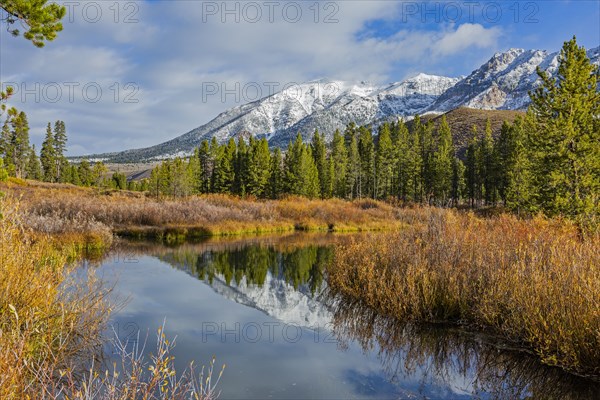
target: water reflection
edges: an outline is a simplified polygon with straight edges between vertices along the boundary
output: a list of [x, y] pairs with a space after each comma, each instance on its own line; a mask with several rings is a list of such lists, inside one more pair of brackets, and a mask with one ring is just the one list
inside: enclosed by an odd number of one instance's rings
[[129, 251], [154, 255], [161, 260], [179, 269], [183, 269], [199, 279], [212, 284], [216, 276], [221, 276], [227, 285], [255, 285], [261, 288], [265, 283], [268, 274], [289, 284], [296, 290], [306, 286], [313, 295], [318, 292], [323, 283], [323, 272], [333, 256], [333, 243], [344, 241], [344, 236], [316, 234], [293, 234], [285, 236], [263, 237], [248, 239], [213, 240], [194, 244], [190, 243], [175, 247], [156, 244], [143, 243], [124, 247]]
[[479, 334], [471, 334], [455, 327], [441, 326], [416, 326], [412, 324], [401, 324], [392, 318], [379, 315], [361, 302], [328, 292], [324, 299], [332, 308], [334, 334], [343, 348], [353, 341], [359, 343], [364, 352], [376, 351], [388, 378], [392, 382], [400, 382], [410, 376], [419, 375], [423, 386], [442, 382], [450, 386], [461, 387], [465, 392], [475, 396], [508, 399], [528, 398], [535, 399], [594, 399], [600, 392], [600, 384], [566, 373], [559, 369], [543, 365], [534, 357], [521, 351], [502, 346], [497, 339]]
[[[590, 399], [600, 392], [599, 384], [542, 365], [535, 357], [501, 345], [494, 338], [471, 334], [452, 327], [406, 325], [379, 315], [360, 303], [331, 292], [327, 289], [326, 268], [334, 256], [334, 244], [343, 243], [347, 237], [330, 234], [291, 234], [284, 236], [214, 239], [203, 242], [169, 246], [143, 242], [122, 244], [119, 257], [141, 261], [130, 268], [119, 269], [123, 264], [105, 262], [105, 268], [120, 270], [122, 290], [129, 290], [133, 301], [116, 320], [121, 323], [133, 321], [142, 328], [154, 329], [168, 315], [170, 326], [176, 327], [181, 359], [193, 355], [201, 359], [215, 354], [229, 366], [226, 397], [261, 398], [268, 396], [297, 398], [316, 397], [430, 398], [569, 399]], [[203, 327], [207, 325], [230, 328], [237, 326], [270, 326], [277, 321], [302, 327], [302, 337], [298, 342], [283, 340], [279, 331], [274, 342], [265, 335], [258, 341], [233, 340], [227, 335], [207, 335]]]

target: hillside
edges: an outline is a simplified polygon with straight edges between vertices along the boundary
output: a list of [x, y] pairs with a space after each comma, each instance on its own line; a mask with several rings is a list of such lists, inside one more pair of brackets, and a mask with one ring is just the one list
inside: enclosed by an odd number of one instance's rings
[[[470, 137], [473, 125], [477, 126], [478, 132], [484, 132], [488, 118], [490, 120], [493, 136], [497, 137], [499, 134], [504, 121], [512, 122], [518, 115], [524, 115], [524, 111], [502, 110], [485, 110], [462, 107], [440, 115], [433, 115], [431, 114], [425, 115], [421, 118], [423, 122], [431, 121], [437, 128], [444, 114], [447, 121], [451, 128], [457, 155], [461, 158], [463, 157]], [[411, 128], [411, 121], [407, 125]]]

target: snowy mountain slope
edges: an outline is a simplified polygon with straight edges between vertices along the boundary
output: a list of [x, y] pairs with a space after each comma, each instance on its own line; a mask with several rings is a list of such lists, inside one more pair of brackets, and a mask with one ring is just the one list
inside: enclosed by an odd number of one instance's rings
[[[503, 53], [498, 53], [467, 77], [453, 78], [420, 74], [406, 80], [383, 86], [377, 86], [364, 82], [353, 82], [325, 79], [312, 81], [297, 85], [262, 99], [235, 107], [225, 111], [209, 122], [174, 139], [152, 147], [90, 156], [92, 158], [116, 162], [148, 161], [191, 154], [203, 139], [215, 138], [221, 143], [241, 135], [266, 136], [271, 146], [284, 147], [300, 132], [307, 140], [316, 129], [326, 134], [326, 140], [332, 140], [334, 129], [342, 129], [350, 122], [376, 125], [384, 121], [426, 113], [440, 113], [461, 107], [467, 107], [486, 110], [518, 110], [526, 108], [529, 102], [528, 92], [539, 84], [536, 72], [538, 66], [551, 72], [556, 73], [558, 53], [551, 53], [541, 50], [511, 49]], [[588, 56], [600, 66], [600, 47], [588, 51]]]
[[275, 278], [269, 272], [262, 286], [248, 285], [244, 280], [238, 285], [227, 285], [223, 276], [215, 276], [210, 284], [213, 290], [220, 295], [234, 302], [254, 308], [286, 324], [315, 329], [329, 326], [332, 316], [330, 311], [310, 294], [308, 289], [301, 287], [296, 290], [282, 279]]
[[[540, 84], [536, 70], [538, 66], [543, 69], [555, 75], [558, 65], [558, 52], [550, 53], [540, 50], [511, 49], [503, 53], [497, 53], [486, 63], [441, 95], [428, 109], [429, 111], [444, 112], [460, 107], [465, 107], [492, 110], [496, 109], [511, 110], [525, 109], [529, 103], [528, 93]], [[595, 64], [600, 65], [600, 47], [588, 51], [588, 56]]]

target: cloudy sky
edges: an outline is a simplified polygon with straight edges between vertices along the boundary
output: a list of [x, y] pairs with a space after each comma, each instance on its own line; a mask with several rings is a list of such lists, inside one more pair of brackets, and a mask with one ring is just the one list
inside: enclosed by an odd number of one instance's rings
[[600, 45], [600, 4], [597, 0], [492, 2], [483, 1], [443, 2], [374, 1], [366, 0], [332, 1], [200, 1], [193, 0], [129, 1], [62, 1], [68, 8], [63, 32], [43, 49], [38, 49], [23, 38], [12, 38], [3, 27], [0, 31], [0, 82], [14, 86], [17, 92], [9, 104], [28, 112], [32, 143], [41, 144], [47, 122], [60, 119], [66, 122], [69, 139], [69, 155], [76, 155], [150, 146], [182, 134], [209, 121], [222, 111], [285, 86], [323, 77], [384, 83], [398, 81], [420, 72], [450, 76], [467, 75], [497, 52], [513, 47], [555, 51], [574, 34], [587, 49]]

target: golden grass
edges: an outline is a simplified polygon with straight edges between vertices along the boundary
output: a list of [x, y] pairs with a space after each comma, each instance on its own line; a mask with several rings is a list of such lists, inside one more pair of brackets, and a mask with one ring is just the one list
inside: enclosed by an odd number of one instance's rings
[[72, 248], [58, 249], [52, 241], [40, 235], [34, 235], [24, 227], [18, 203], [12, 198], [0, 198], [0, 399], [37, 398], [47, 383], [40, 379], [41, 375], [56, 380], [60, 370], [74, 369], [94, 358], [101, 344], [100, 333], [108, 316], [109, 307], [105, 300], [106, 290], [90, 275], [88, 279], [78, 280], [71, 273], [73, 269], [67, 262], [74, 252]]
[[329, 269], [329, 285], [332, 291], [358, 299], [383, 314], [404, 321], [431, 322], [454, 322], [489, 331], [532, 350], [544, 363], [559, 366], [576, 373], [595, 376], [600, 376], [600, 239], [596, 237], [581, 241], [575, 227], [569, 223], [538, 218], [524, 221], [508, 215], [484, 219], [470, 214], [446, 210], [423, 209], [414, 211], [410, 228], [394, 233], [379, 235], [370, 234], [359, 241], [338, 247], [334, 262]]
[[27, 186], [8, 185], [3, 189], [21, 198], [28, 223], [35, 231], [47, 233], [57, 236], [73, 234], [78, 235], [92, 235], [91, 242], [96, 237], [103, 237], [111, 231], [124, 236], [178, 240], [192, 237], [305, 230], [316, 231], [354, 231], [395, 229], [402, 226], [399, 209], [385, 203], [371, 200], [345, 201], [337, 199], [325, 200], [311, 200], [293, 197], [277, 201], [269, 200], [261, 201], [222, 195], [195, 196], [176, 200], [159, 200], [132, 192], [102, 191], [65, 185], [46, 184], [29, 181]]

